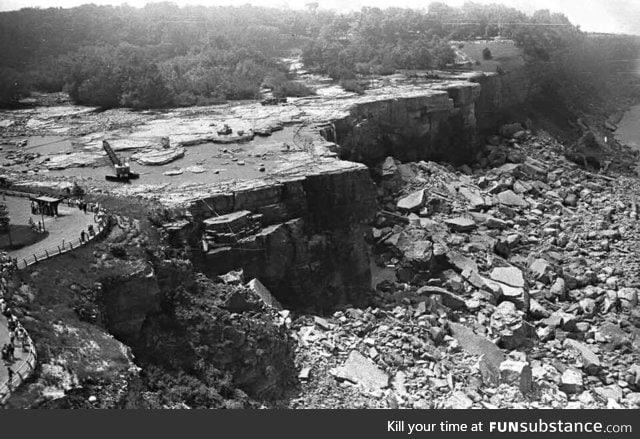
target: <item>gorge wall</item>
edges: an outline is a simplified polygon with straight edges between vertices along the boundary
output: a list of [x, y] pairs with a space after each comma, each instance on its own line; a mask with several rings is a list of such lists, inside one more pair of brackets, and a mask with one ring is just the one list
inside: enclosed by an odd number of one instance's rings
[[322, 131], [325, 138], [336, 143], [340, 158], [363, 163], [371, 166], [390, 156], [402, 161], [434, 160], [460, 164], [472, 161], [482, 140], [482, 135], [494, 132], [502, 124], [506, 122], [512, 109], [521, 105], [540, 91], [523, 68], [499, 74], [475, 72], [458, 75], [452, 80], [426, 84], [421, 88], [380, 99], [373, 97], [368, 101], [356, 103], [346, 116], [332, 121], [332, 128]]
[[292, 176], [242, 182], [227, 190], [214, 189], [214, 193], [192, 200], [180, 220], [165, 227], [173, 244], [179, 247], [186, 244], [198, 269], [211, 277], [242, 268], [246, 279], [259, 278], [286, 307], [328, 309], [340, 303], [366, 305], [370, 284], [368, 246], [364, 239], [369, 221], [377, 210], [375, 189], [368, 168], [391, 156], [402, 161], [432, 160], [459, 163], [472, 162], [481, 145], [483, 135], [496, 130], [502, 121], [498, 116], [503, 110], [524, 103], [534, 91], [519, 74], [488, 74], [475, 72], [454, 76], [450, 80], [383, 90], [341, 104], [342, 111], [337, 117], [315, 120], [309, 132], [325, 144], [326, 154], [321, 162]]
[[366, 304], [370, 282], [368, 247], [365, 242], [366, 224], [376, 212], [375, 189], [365, 165], [340, 161], [340, 167], [334, 164], [326, 169], [305, 175], [266, 182], [215, 194], [191, 202], [188, 208], [188, 220], [165, 226], [173, 245], [189, 245], [197, 268], [210, 277], [241, 268], [247, 280], [257, 277], [286, 307], [328, 309], [340, 303]]

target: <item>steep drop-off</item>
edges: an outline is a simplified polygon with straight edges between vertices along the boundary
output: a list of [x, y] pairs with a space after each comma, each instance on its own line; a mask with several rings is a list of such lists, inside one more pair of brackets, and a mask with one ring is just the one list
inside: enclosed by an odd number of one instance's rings
[[243, 269], [247, 280], [257, 278], [269, 288], [277, 298], [290, 307], [303, 308], [328, 309], [340, 303], [366, 304], [370, 281], [368, 249], [365, 243], [366, 225], [376, 211], [374, 185], [365, 166], [351, 163], [349, 166], [309, 175], [217, 194], [192, 202], [188, 208], [190, 221], [174, 222], [165, 227], [173, 244], [190, 246], [196, 266], [209, 276], [214, 277], [234, 269]]
[[511, 111], [539, 93], [539, 89], [522, 68], [503, 73], [468, 73], [457, 76], [452, 80], [435, 83], [426, 83], [423, 87], [382, 99], [373, 97], [369, 100], [354, 105], [347, 116], [332, 121], [333, 130], [325, 130], [322, 135], [338, 144], [337, 150], [341, 158], [364, 163], [371, 166], [390, 156], [402, 161], [435, 160], [458, 164], [472, 162], [482, 140], [482, 135], [493, 132], [502, 124], [506, 122]]

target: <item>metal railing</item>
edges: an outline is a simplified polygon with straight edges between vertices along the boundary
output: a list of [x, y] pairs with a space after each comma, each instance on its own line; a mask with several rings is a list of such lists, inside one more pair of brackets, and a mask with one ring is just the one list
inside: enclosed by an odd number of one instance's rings
[[[34, 343], [25, 331], [27, 339], [23, 345], [26, 346], [26, 357], [22, 359], [17, 368], [12, 368], [14, 374], [10, 383], [8, 379], [4, 383], [0, 383], [0, 404], [3, 404], [8, 398], [12, 390], [16, 388], [32, 373], [36, 366], [37, 360], [37, 356]], [[23, 352], [25, 351], [23, 346]]]
[[87, 243], [100, 236], [106, 230], [109, 223], [109, 216], [102, 216], [95, 225], [97, 230], [92, 236], [88, 233], [86, 234], [86, 238], [83, 240], [79, 238], [71, 241], [63, 240], [60, 245], [36, 252], [29, 256], [22, 258], [14, 259], [16, 267], [19, 269], [23, 269], [29, 266], [50, 258], [75, 249]]
[[[55, 256], [75, 249], [101, 236], [113, 221], [119, 226], [123, 228], [132, 226], [127, 218], [116, 215], [109, 215], [102, 211], [96, 214], [96, 232], [90, 235], [87, 232], [86, 239], [78, 239], [67, 242], [63, 241], [61, 245], [35, 253], [31, 256], [19, 260], [14, 259], [15, 266], [19, 269], [27, 267]], [[23, 353], [27, 352], [25, 357], [20, 359], [17, 367], [11, 367], [13, 374], [11, 381], [6, 380], [0, 384], [0, 405], [5, 403], [13, 389], [17, 388], [35, 369], [37, 362], [37, 355], [34, 342], [25, 330], [23, 337], [27, 337], [22, 343]], [[0, 193], [12, 196], [16, 196], [30, 198], [34, 194], [3, 189]]]

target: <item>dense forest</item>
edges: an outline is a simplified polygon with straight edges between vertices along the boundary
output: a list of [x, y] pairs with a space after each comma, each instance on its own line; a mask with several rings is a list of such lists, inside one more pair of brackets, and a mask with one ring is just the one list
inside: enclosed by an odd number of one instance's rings
[[575, 67], [606, 68], [601, 57], [636, 58], [636, 48], [623, 44], [602, 49], [602, 42], [587, 37], [562, 14], [539, 11], [530, 16], [505, 6], [468, 3], [457, 9], [441, 3], [432, 3], [427, 10], [365, 8], [356, 12], [341, 14], [319, 9], [312, 3], [306, 11], [248, 6], [232, 7], [177, 6], [171, 3], [154, 3], [141, 8], [86, 5], [74, 8], [25, 9], [0, 13], [0, 103], [9, 106], [32, 91], [67, 91], [75, 103], [106, 107], [157, 108], [167, 106], [183, 106], [221, 102], [226, 100], [256, 98], [262, 86], [271, 88], [276, 96], [301, 96], [311, 92], [303, 85], [290, 79], [282, 58], [301, 55], [306, 67], [329, 75], [345, 85], [363, 75], [392, 73], [397, 69], [422, 69], [445, 68], [453, 62], [454, 52], [449, 41], [501, 36], [515, 40], [532, 64], [538, 63], [546, 73]]

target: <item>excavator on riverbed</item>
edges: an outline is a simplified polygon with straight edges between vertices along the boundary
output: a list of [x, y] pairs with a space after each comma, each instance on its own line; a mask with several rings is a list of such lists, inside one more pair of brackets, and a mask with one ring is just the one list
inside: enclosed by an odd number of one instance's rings
[[130, 163], [122, 163], [106, 140], [103, 140], [102, 145], [112, 163], [116, 173], [116, 175], [106, 175], [105, 177], [107, 181], [127, 182], [131, 179], [138, 179], [140, 175], [137, 173], [130, 171]]

